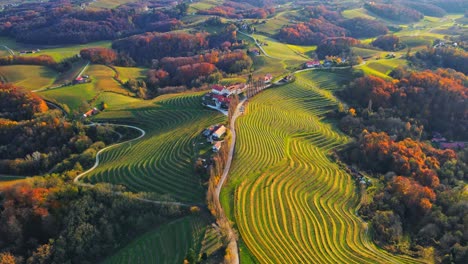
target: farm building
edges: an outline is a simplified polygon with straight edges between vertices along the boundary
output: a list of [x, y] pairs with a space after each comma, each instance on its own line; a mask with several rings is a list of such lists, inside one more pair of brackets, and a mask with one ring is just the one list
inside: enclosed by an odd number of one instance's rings
[[224, 86], [220, 85], [213, 85], [212, 88], [212, 93], [215, 95], [225, 95], [225, 94], [229, 95], [230, 93], [228, 89]]
[[222, 142], [220, 141], [218, 141], [214, 143], [212, 148], [213, 152], [218, 152], [221, 148], [222, 144], [221, 144]]
[[319, 60], [315, 60], [313, 61], [309, 61], [305, 63], [305, 67], [307, 68], [311, 68], [318, 67], [321, 65]]
[[216, 140], [221, 138], [226, 132], [226, 127], [223, 125], [220, 126], [220, 127], [216, 129], [216, 131], [212, 134], [212, 138]]
[[231, 85], [226, 88], [228, 92], [229, 95], [235, 94], [239, 94], [245, 91], [247, 86], [246, 84], [242, 83], [238, 84]]
[[96, 108], [92, 108], [94, 109], [91, 109], [84, 114], [83, 115], [84, 118], [89, 117], [98, 113], [100, 111]]
[[269, 73], [265, 75], [264, 78], [264, 83], [267, 84], [265, 83], [269, 83], [271, 82], [273, 78], [272, 74]]

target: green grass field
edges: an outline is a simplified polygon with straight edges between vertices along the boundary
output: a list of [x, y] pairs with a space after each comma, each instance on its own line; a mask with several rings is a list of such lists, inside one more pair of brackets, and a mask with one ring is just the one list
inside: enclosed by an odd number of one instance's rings
[[13, 84], [26, 88], [24, 89], [33, 90], [40, 89], [48, 87], [52, 85], [57, 77], [58, 77], [58, 73], [49, 68], [44, 66], [28, 65], [10, 65], [6, 66], [0, 66], [0, 79], [6, 82], [15, 83]]
[[400, 66], [404, 66], [407, 64], [406, 60], [402, 59], [382, 59], [378, 60], [371, 60], [369, 61], [364, 65], [357, 67], [363, 70], [365, 74], [370, 75], [372, 75], [386, 79], [392, 79], [388, 75], [393, 69]]
[[147, 69], [143, 68], [133, 67], [115, 67], [117, 71], [119, 74], [119, 79], [124, 83], [130, 79], [142, 79], [146, 77]]
[[101, 264], [125, 264], [129, 263], [136, 264], [158, 264], [162, 263], [167, 264], [178, 264], [182, 263], [190, 248], [194, 249], [198, 253], [201, 247], [201, 241], [204, 235], [206, 227], [204, 221], [199, 217], [189, 216], [174, 221], [148, 232], [133, 241]]
[[98, 42], [94, 42], [85, 44], [73, 45], [66, 45], [57, 47], [43, 46], [35, 46], [32, 48], [40, 48], [41, 50], [40, 52], [33, 54], [26, 54], [21, 56], [31, 56], [48, 55], [52, 57], [57, 62], [61, 61], [66, 58], [72, 57], [79, 54], [80, 50], [85, 48], [96, 47], [102, 47], [111, 48], [111, 41], [100, 41]]
[[41, 91], [40, 94], [46, 98], [57, 102], [66, 104], [72, 110], [76, 110], [85, 102], [91, 102], [92, 107], [103, 101], [107, 103], [110, 109], [117, 108], [133, 103], [141, 101], [141, 100], [133, 97], [131, 92], [125, 89], [115, 80], [113, 78], [115, 74], [114, 70], [104, 65], [90, 65], [83, 74], [88, 74], [92, 81], [88, 83], [62, 87], [60, 88]]
[[346, 74], [313, 71], [298, 74], [297, 79], [294, 83], [262, 92], [250, 101], [247, 115], [239, 119], [237, 124], [238, 138], [229, 186], [223, 191], [222, 200], [225, 210], [232, 219], [250, 253], [243, 251], [245, 263], [252, 262], [253, 257], [262, 263], [394, 263], [417, 262], [409, 258], [394, 256], [377, 248], [372, 242], [366, 231], [366, 224], [360, 221], [355, 213], [359, 200], [352, 178], [327, 156], [334, 149], [346, 143], [348, 139], [322, 118], [323, 114], [336, 107], [337, 101], [331, 93], [339, 87], [340, 80], [346, 79]]
[[195, 139], [204, 128], [210, 125], [222, 122], [225, 118], [220, 114], [214, 111], [204, 109], [201, 105], [201, 93], [193, 94], [171, 95], [161, 96], [154, 100], [124, 105], [126, 110], [120, 109], [106, 111], [100, 114], [96, 118], [103, 121], [111, 120], [117, 123], [133, 124], [146, 130], [147, 135], [139, 141], [121, 145], [104, 152], [100, 158], [101, 164], [93, 171], [85, 177], [84, 181], [93, 183], [106, 182], [125, 185], [129, 190], [150, 192], [157, 195], [169, 197], [177, 201], [199, 203], [204, 201], [204, 189], [201, 183], [200, 177], [193, 172], [194, 152], [194, 145]]

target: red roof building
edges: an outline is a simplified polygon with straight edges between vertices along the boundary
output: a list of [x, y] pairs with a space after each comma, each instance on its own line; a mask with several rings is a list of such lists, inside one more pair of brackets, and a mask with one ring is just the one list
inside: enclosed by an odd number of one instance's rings
[[313, 61], [309, 61], [305, 63], [307, 64], [305, 64], [307, 68], [317, 67], [321, 65], [319, 60], [315, 60]]

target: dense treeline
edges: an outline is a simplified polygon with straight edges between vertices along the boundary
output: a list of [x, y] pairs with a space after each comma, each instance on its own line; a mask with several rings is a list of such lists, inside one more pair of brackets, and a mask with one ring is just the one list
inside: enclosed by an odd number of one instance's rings
[[115, 50], [129, 54], [137, 63], [149, 65], [153, 59], [159, 59], [170, 56], [187, 56], [194, 55], [199, 52], [208, 48], [207, 34], [203, 33], [190, 34], [184, 33], [144, 33], [146, 34], [137, 35], [117, 40], [113, 42], [112, 46]]
[[207, 9], [197, 11], [198, 14], [206, 15], [219, 16], [229, 18], [243, 19], [244, 18], [263, 19], [275, 13], [275, 9], [269, 4], [265, 5], [261, 3], [263, 1], [250, 1], [252, 2], [244, 1], [226, 1], [221, 5], [217, 6]]
[[149, 98], [156, 96], [160, 93], [160, 89], [167, 86], [174, 87], [184, 86], [191, 87], [199, 87], [206, 83], [217, 83], [222, 77], [221, 71], [229, 74], [234, 73], [239, 73], [251, 67], [252, 61], [244, 51], [238, 50], [230, 52], [223, 52], [213, 51], [208, 53], [187, 57], [167, 57], [153, 61], [153, 69], [149, 70], [144, 84], [132, 80], [127, 83], [127, 87], [138, 93], [140, 97]]
[[296, 24], [283, 27], [278, 34], [278, 38], [283, 41], [292, 44], [313, 45], [317, 45], [328, 38], [351, 36], [355, 38], [365, 38], [388, 34], [388, 28], [382, 23], [378, 21], [364, 18], [359, 18], [345, 19], [341, 14], [336, 11], [332, 11], [321, 5], [318, 6], [306, 6], [301, 12], [301, 22]]
[[[423, 247], [434, 247], [436, 251], [433, 257], [437, 263], [465, 263], [468, 257], [468, 248], [464, 234], [466, 225], [468, 210], [466, 206], [467, 198], [463, 194], [467, 179], [468, 171], [468, 150], [461, 151], [457, 156], [453, 150], [438, 150], [427, 144], [412, 140], [408, 138], [401, 141], [394, 141], [385, 133], [371, 133], [364, 131], [357, 142], [348, 148], [343, 156], [346, 161], [358, 165], [360, 168], [384, 175], [381, 179], [385, 185], [380, 189], [375, 189], [372, 202], [364, 204], [360, 210], [361, 215], [367, 220], [371, 222], [374, 233], [374, 238], [379, 245], [390, 251], [410, 254], [425, 255]], [[411, 240], [404, 238], [405, 234], [410, 234]]]
[[[392, 72], [393, 81], [387, 81], [374, 76], [360, 77], [351, 82], [341, 95], [352, 107], [340, 121], [339, 126], [343, 131], [358, 138], [339, 153], [341, 159], [352, 166], [349, 171], [355, 176], [361, 190], [366, 197], [359, 211], [363, 218], [371, 223], [375, 242], [389, 251], [423, 257], [430, 256], [437, 263], [465, 263], [468, 258], [468, 247], [466, 237], [466, 229], [468, 212], [466, 190], [466, 183], [468, 179], [468, 148], [453, 150], [443, 150], [418, 140], [430, 139], [433, 133], [440, 132], [445, 138], [466, 141], [468, 122], [467, 110], [468, 106], [468, 78], [463, 74], [450, 69], [440, 69], [433, 71], [412, 72], [398, 68]], [[356, 170], [356, 167], [375, 177], [372, 181], [363, 181], [366, 176]], [[378, 179], [381, 184], [373, 184]]]
[[411, 8], [406, 7], [396, 4], [380, 4], [372, 2], [373, 3], [368, 3], [364, 4], [364, 8], [380, 16], [393, 20], [404, 22], [414, 22], [418, 21], [423, 18], [423, 14]]
[[310, 19], [310, 21], [304, 23], [300, 23], [290, 26], [283, 27], [278, 34], [278, 38], [283, 41], [289, 43], [293, 44], [310, 45], [317, 45], [327, 38], [332, 37], [342, 37], [346, 35], [346, 30], [343, 28], [330, 23], [325, 20], [315, 19]]
[[387, 81], [378, 77], [370, 76], [360, 78], [351, 83], [342, 95], [348, 98], [361, 107], [366, 107], [371, 100], [371, 110], [377, 110], [382, 107], [392, 109], [395, 115], [401, 117], [412, 117], [418, 119], [428, 131], [433, 131], [444, 132], [451, 138], [465, 138], [468, 133], [468, 118], [466, 110], [468, 107], [468, 95], [467, 78], [464, 74], [455, 72], [451, 70], [440, 69], [436, 71], [408, 72], [402, 69], [397, 69], [393, 74], [395, 81]]
[[343, 18], [339, 12], [327, 9], [327, 7], [323, 5], [318, 5], [316, 6], [306, 6], [302, 11], [301, 9], [301, 14], [306, 18], [324, 19], [328, 21], [338, 21], [343, 19]]
[[346, 29], [349, 33], [348, 35], [355, 38], [366, 38], [373, 37], [381, 35], [384, 35], [388, 33], [388, 29], [383, 23], [376, 20], [361, 18], [357, 17], [357, 18], [348, 19], [343, 21], [339, 23], [339, 27], [340, 26]]
[[468, 52], [463, 50], [450, 47], [440, 47], [438, 48], [429, 48], [418, 51], [414, 55], [409, 58], [412, 62], [421, 67], [426, 68], [438, 68], [440, 67], [449, 68], [468, 74]]
[[[113, 142], [115, 136], [110, 129], [102, 127], [85, 127], [78, 122], [65, 121], [60, 110], [49, 111], [45, 102], [35, 94], [7, 84], [0, 84], [0, 173], [18, 175], [32, 175], [47, 172], [59, 163], [62, 170], [75, 166], [91, 166], [97, 151], [107, 143]], [[70, 160], [63, 163], [66, 158]]]
[[133, 194], [122, 194], [122, 188], [105, 185], [98, 185], [94, 188], [80, 187], [63, 181], [63, 177], [71, 177], [77, 173], [72, 172], [61, 175], [54, 175], [43, 178], [37, 177], [32, 180], [4, 189], [0, 196], [0, 250], [4, 256], [8, 256], [17, 263], [96, 263], [115, 251], [131, 239], [145, 231], [183, 214], [182, 210], [175, 206], [154, 204], [137, 200]]
[[403, 1], [402, 4], [418, 11], [427, 16], [442, 17], [446, 15], [447, 14], [445, 10], [438, 6], [430, 3], [421, 2], [409, 1]]
[[19, 65], [17, 64], [26, 65], [40, 65], [48, 67], [56, 71], [60, 72], [64, 72], [70, 69], [72, 65], [72, 63], [76, 62], [79, 58], [75, 57], [66, 58], [59, 62], [56, 62], [51, 56], [47, 55], [41, 55], [32, 57], [26, 56], [21, 56], [12, 55], [8, 56], [0, 57], [0, 65]]
[[47, 103], [35, 94], [28, 92], [10, 84], [0, 84], [0, 118], [4, 119], [8, 119], [12, 121], [19, 121], [33, 118], [35, 114], [47, 112], [48, 108]]
[[117, 58], [117, 55], [115, 51], [111, 49], [99, 47], [94, 47], [96, 48], [86, 48], [81, 50], [80, 53], [81, 58], [91, 61], [93, 63], [100, 64], [104, 64], [106, 65], [111, 64], [115, 62]]
[[348, 57], [351, 53], [351, 46], [355, 46], [360, 44], [360, 41], [356, 39], [347, 37], [342, 37], [340, 38], [329, 38], [324, 40], [317, 46], [316, 53], [319, 59], [323, 59], [328, 56], [339, 56]]
[[53, 45], [75, 43], [85, 43], [94, 41], [115, 39], [123, 36], [140, 33], [147, 31], [155, 31], [166, 32], [180, 27], [181, 22], [176, 18], [184, 12], [178, 8], [170, 9], [164, 12], [158, 11], [151, 13], [146, 13], [146, 11], [125, 6], [111, 10], [104, 10], [82, 9], [74, 7], [69, 1], [62, 0], [44, 3], [24, 4], [8, 8], [3, 11], [0, 20], [0, 34], [14, 37], [17, 41], [38, 44], [49, 44]]
[[431, 3], [440, 7], [446, 11], [452, 13], [459, 13], [463, 11], [468, 9], [468, 2], [464, 0], [430, 0]]
[[371, 44], [374, 46], [386, 51], [394, 51], [401, 50], [403, 47], [398, 36], [392, 35], [383, 35], [385, 36], [381, 36], [374, 40]]

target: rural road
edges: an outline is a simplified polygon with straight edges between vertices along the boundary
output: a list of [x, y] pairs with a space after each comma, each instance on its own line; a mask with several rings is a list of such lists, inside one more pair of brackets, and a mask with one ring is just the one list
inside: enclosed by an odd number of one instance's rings
[[[92, 123], [86, 126], [108, 125], [113, 126], [117, 126], [130, 128], [138, 130], [141, 134], [137, 137], [132, 139], [115, 144], [106, 147], [98, 151], [96, 155], [96, 160], [94, 166], [91, 168], [75, 177], [73, 181], [76, 185], [87, 187], [92, 187], [95, 185], [81, 182], [80, 181], [84, 176], [92, 171], [98, 167], [100, 162], [99, 158], [102, 153], [107, 150], [114, 147], [130, 142], [138, 140], [142, 138], [146, 135], [146, 132], [142, 129], [138, 127], [130, 125], [126, 125], [109, 123]], [[186, 204], [178, 202], [163, 201], [159, 201], [142, 198], [134, 198], [144, 202], [161, 205], [172, 205], [184, 207], [199, 206], [195, 205]], [[117, 192], [118, 195], [123, 193]]]
[[[234, 115], [230, 122], [229, 129], [231, 133], [231, 143], [226, 164], [223, 173], [217, 186], [215, 192], [215, 197], [217, 201], [215, 202], [220, 204], [220, 193], [223, 186], [228, 176], [232, 162], [233, 157], [235, 148], [236, 138], [235, 124], [236, 120], [240, 115], [240, 109], [245, 101], [245, 100], [237, 105]], [[235, 236], [235, 232], [230, 225], [228, 232], [229, 232], [228, 236], [230, 240], [227, 246], [231, 254], [232, 258], [230, 263], [235, 264], [239, 264], [239, 253], [238, 246]], [[224, 211], [220, 212], [224, 215], [221, 217], [227, 218]]]
[[9, 46], [4, 45], [0, 45], [2, 47], [6, 49], [11, 55], [15, 55], [15, 52], [8, 47]]
[[256, 45], [262, 52], [266, 57], [274, 59], [278, 59], [281, 60], [281, 58], [275, 57], [272, 56], [267, 53], [266, 52], [263, 48], [257, 41], [254, 37], [248, 34], [244, 33], [241, 31], [237, 30], [238, 33], [239, 31], [239, 33], [252, 39], [253, 39]]

